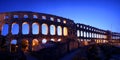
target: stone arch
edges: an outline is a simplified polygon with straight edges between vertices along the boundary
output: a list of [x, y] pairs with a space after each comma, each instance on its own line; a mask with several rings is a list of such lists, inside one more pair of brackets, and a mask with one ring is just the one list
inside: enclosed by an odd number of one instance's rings
[[19, 32], [19, 25], [17, 23], [13, 23], [12, 26], [11, 31], [13, 35], [16, 34], [20, 33]]
[[55, 35], [56, 33], [55, 32], [56, 30], [55, 25], [50, 25], [50, 33], [51, 35]]
[[11, 40], [10, 45], [10, 51], [12, 52], [16, 52], [18, 47], [17, 45], [17, 41], [18, 40], [15, 39]]
[[48, 25], [44, 23], [42, 25], [42, 33], [43, 35], [47, 35], [48, 33]]
[[28, 52], [29, 42], [27, 39], [24, 39], [21, 41], [22, 51], [26, 52], [27, 50]]
[[39, 45], [40, 45], [38, 40], [37, 39], [33, 39], [32, 42], [32, 51], [36, 51], [39, 50]]
[[32, 34], [39, 34], [39, 24], [35, 22], [35, 23], [32, 24]]
[[29, 24], [26, 22], [25, 21], [22, 25], [22, 34], [29, 34]]
[[1, 35], [6, 36], [9, 32], [9, 25], [8, 24], [4, 24], [2, 27], [2, 30]]
[[68, 31], [67, 27], [64, 27], [63, 30], [63, 35], [66, 36], [68, 35]]
[[61, 26], [57, 26], [57, 33], [60, 37], [62, 34], [62, 27]]

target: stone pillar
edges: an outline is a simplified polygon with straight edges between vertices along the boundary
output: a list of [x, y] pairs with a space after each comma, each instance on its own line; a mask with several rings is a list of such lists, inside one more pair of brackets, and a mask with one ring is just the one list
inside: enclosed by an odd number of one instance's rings
[[27, 25], [29, 25], [29, 34], [32, 35], [32, 22], [31, 22]]
[[28, 48], [31, 53], [32, 49], [32, 39], [27, 40], [29, 41], [29, 45]]
[[50, 24], [47, 24], [48, 30], [48, 34], [46, 35], [51, 35], [50, 32]]
[[22, 23], [20, 21], [19, 26], [19, 34], [22, 35]]
[[83, 38], [84, 36], [84, 30], [83, 32]]
[[8, 40], [7, 45], [7, 51], [10, 52], [11, 52], [11, 43], [10, 45], [11, 41], [12, 40]]
[[22, 51], [22, 47], [21, 42], [22, 44], [22, 39], [18, 39], [17, 41], [18, 47], [17, 51], [19, 52]]
[[61, 26], [62, 32], [62, 36], [64, 36], [64, 29], [63, 28], [65, 27]]
[[91, 38], [95, 38], [92, 36], [93, 35], [93, 31], [92, 33], [91, 31]]
[[8, 37], [9, 37], [7, 41], [7, 47], [8, 45], [7, 50], [9, 52], [11, 52], [11, 38], [10, 38], [12, 34], [11, 32], [12, 26], [11, 22], [9, 25], [8, 23]]
[[39, 35], [42, 35], [42, 30], [41, 26], [43, 25], [39, 24]]
[[8, 23], [8, 29], [9, 27], [8, 31], [8, 35], [12, 35], [11, 31], [12, 27], [12, 26], [11, 22], [9, 25]]
[[55, 26], [55, 34], [57, 37], [57, 26]]

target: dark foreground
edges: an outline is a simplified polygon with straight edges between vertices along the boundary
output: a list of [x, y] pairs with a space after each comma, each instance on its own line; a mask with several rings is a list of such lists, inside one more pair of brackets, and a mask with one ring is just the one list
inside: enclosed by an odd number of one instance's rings
[[[14, 53], [4, 52], [0, 52], [0, 60], [120, 60], [120, 48], [107, 44], [101, 44], [103, 45], [98, 44], [100, 45], [91, 45], [83, 47], [81, 47], [72, 51], [67, 52], [63, 54], [58, 50], [54, 50], [58, 48], [53, 47], [55, 48], [45, 48], [37, 52], [23, 53], [24, 52], [18, 53]], [[56, 52], [59, 52], [59, 54], [56, 54]]]

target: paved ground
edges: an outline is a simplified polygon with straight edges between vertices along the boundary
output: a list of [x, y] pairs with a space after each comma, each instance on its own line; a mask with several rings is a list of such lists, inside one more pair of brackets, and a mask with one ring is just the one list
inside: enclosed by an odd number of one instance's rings
[[87, 57], [86, 52], [86, 47], [83, 47], [79, 48], [69, 53], [59, 60], [68, 60], [79, 59], [77, 58], [83, 59]]
[[[96, 46], [92, 45], [94, 46], [83, 47], [71, 52], [70, 53], [66, 55], [62, 58], [59, 60], [120, 60], [120, 51], [119, 53], [120, 49], [118, 48], [112, 47], [108, 45], [109, 46], [103, 46], [105, 45], [101, 46]], [[92, 48], [91, 49], [91, 47], [92, 47]]]
[[[93, 45], [92, 46], [81, 47], [77, 49], [70, 52], [61, 58], [60, 60], [120, 60], [120, 48], [114, 46], [110, 46], [110, 45], [97, 45], [97, 46]], [[3, 60], [2, 58], [4, 58], [5, 55], [7, 56], [8, 55], [8, 58], [11, 58], [12, 57], [12, 60], [16, 60], [16, 58], [21, 57], [25, 58], [25, 60], [40, 60], [33, 56], [31, 56], [31, 54], [28, 53], [25, 53], [25, 55], [23, 55], [21, 54], [21, 56], [18, 56], [18, 55], [15, 56], [13, 54], [9, 56], [8, 54], [4, 54], [4, 56], [3, 55], [2, 53], [0, 55], [4, 57], [1, 57], [1, 59], [0, 60]], [[47, 58], [45, 55], [44, 58]], [[6, 59], [3, 59], [6, 60]], [[24, 56], [26, 56], [24, 57]], [[13, 57], [15, 57], [13, 58]], [[51, 51], [51, 50], [50, 50]], [[51, 56], [51, 55], [50, 56]], [[56, 56], [56, 55], [55, 55]], [[8, 60], [8, 59], [7, 59]], [[21, 59], [20, 59], [21, 60]], [[23, 60], [23, 59], [22, 59]]]
[[27, 60], [38, 60], [36, 57], [32, 56], [28, 53], [25, 53]]

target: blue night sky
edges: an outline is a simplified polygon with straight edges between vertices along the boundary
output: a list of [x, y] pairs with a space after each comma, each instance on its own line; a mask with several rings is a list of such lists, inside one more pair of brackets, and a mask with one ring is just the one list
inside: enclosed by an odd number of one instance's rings
[[106, 30], [110, 30], [116, 32], [120, 32], [120, 26], [119, 28], [120, 21], [119, 23], [120, 17], [119, 18], [120, 14], [120, 0], [0, 0], [0, 12], [15, 11], [29, 11], [45, 13], [55, 15], [60, 16], [74, 20], [75, 23], [82, 23], [84, 24], [93, 26], [99, 28]]

